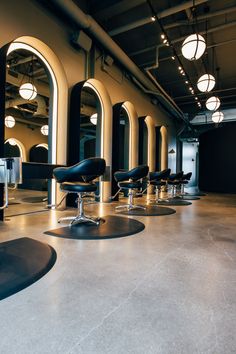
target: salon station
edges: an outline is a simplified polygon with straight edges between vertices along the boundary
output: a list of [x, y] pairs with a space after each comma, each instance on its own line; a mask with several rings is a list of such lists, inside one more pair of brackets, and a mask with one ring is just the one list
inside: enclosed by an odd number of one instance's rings
[[231, 0], [160, 0], [101, 1], [97, 0], [2, 0], [0, 4], [0, 300], [1, 335], [0, 353], [80, 354], [186, 354], [193, 353], [232, 354], [236, 352], [235, 326], [236, 322], [236, 182], [236, 106], [236, 67], [233, 60], [236, 49], [236, 2]]

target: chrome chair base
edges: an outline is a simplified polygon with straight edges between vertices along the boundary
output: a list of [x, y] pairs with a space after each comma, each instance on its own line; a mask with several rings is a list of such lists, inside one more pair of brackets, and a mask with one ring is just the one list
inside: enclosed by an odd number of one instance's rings
[[60, 218], [58, 221], [58, 223], [63, 223], [65, 221], [70, 221], [69, 226], [70, 226], [83, 223], [90, 223], [94, 224], [98, 226], [99, 225], [101, 221], [105, 221], [101, 218], [97, 217], [90, 217], [83, 215], [76, 215], [78, 216], [64, 217]]

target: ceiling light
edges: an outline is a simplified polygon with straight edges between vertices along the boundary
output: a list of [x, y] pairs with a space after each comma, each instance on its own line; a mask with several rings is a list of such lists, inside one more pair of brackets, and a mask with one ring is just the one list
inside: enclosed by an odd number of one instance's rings
[[161, 39], [164, 39], [165, 37], [165, 35], [163, 34], [161, 34]]
[[206, 48], [206, 45], [205, 40], [201, 35], [197, 34], [193, 34], [189, 36], [183, 41], [182, 48], [181, 48], [183, 56], [187, 59], [190, 60], [196, 60], [200, 58], [203, 54]]
[[13, 128], [15, 125], [15, 119], [14, 117], [9, 115], [10, 116], [6, 116], [5, 118], [5, 122], [4, 120], [5, 123], [5, 126], [9, 128]]
[[222, 112], [218, 111], [212, 114], [212, 121], [215, 123], [220, 123], [224, 118], [224, 114]]
[[206, 102], [206, 107], [208, 110], [215, 111], [219, 108], [221, 103], [219, 98], [215, 96], [211, 96]]
[[198, 100], [198, 97], [195, 97], [195, 100]]
[[185, 83], [188, 84], [190, 82], [186, 80]]
[[209, 92], [214, 88], [215, 84], [215, 79], [212, 75], [208, 74], [204, 74], [198, 79], [197, 86], [199, 90], [199, 91], [204, 92]]
[[41, 131], [42, 135], [48, 136], [49, 130], [49, 126], [48, 125], [44, 125], [41, 127]]
[[175, 56], [172, 56], [171, 59], [174, 60], [175, 60]]
[[95, 113], [91, 115], [90, 120], [90, 121], [93, 125], [97, 125], [97, 119], [98, 115], [99, 114]]
[[6, 141], [12, 146], [16, 146], [17, 145], [17, 141], [16, 143], [15, 139], [11, 138]]
[[22, 84], [19, 89], [19, 93], [21, 97], [27, 100], [33, 100], [37, 95], [37, 90], [35, 86], [32, 83], [28, 82], [23, 84]]
[[156, 17], [154, 16], [152, 16], [151, 19], [152, 22], [156, 21]]

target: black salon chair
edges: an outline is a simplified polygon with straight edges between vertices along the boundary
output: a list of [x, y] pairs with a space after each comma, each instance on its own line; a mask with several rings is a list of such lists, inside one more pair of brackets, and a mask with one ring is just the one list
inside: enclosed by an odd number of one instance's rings
[[[157, 172], [150, 172], [149, 175], [149, 185], [151, 185], [155, 187], [155, 198], [154, 200], [157, 204], [158, 202], [164, 200], [159, 198], [159, 197], [161, 189], [164, 186], [166, 186], [167, 181], [170, 175], [171, 169], [167, 169]], [[152, 201], [152, 199], [149, 200]]]
[[174, 198], [178, 196], [177, 192], [179, 185], [180, 187], [180, 182], [182, 179], [184, 173], [182, 172], [184, 171], [179, 171], [181, 172], [170, 174], [170, 176], [168, 178], [168, 186], [172, 187], [171, 188], [171, 198]]
[[101, 219], [97, 218], [89, 217], [84, 214], [84, 197], [91, 197], [91, 193], [93, 193], [97, 190], [97, 186], [94, 181], [96, 179], [104, 173], [106, 165], [105, 160], [101, 158], [89, 158], [69, 167], [59, 167], [53, 170], [53, 174], [57, 182], [60, 183], [60, 188], [63, 192], [68, 193], [76, 193], [78, 197], [77, 200], [78, 212], [77, 216], [73, 217], [61, 218], [58, 222], [65, 220], [71, 220], [70, 225], [86, 222], [90, 222], [98, 225]]
[[189, 182], [192, 176], [192, 172], [187, 172], [189, 173], [183, 174], [181, 181], [180, 179], [181, 191], [181, 195], [184, 196], [186, 194], [184, 189], [185, 185], [187, 185]]
[[139, 205], [134, 205], [134, 199], [136, 194], [142, 187], [142, 179], [146, 177], [148, 173], [149, 169], [149, 167], [145, 165], [141, 165], [134, 168], [126, 172], [122, 172], [118, 171], [114, 173], [114, 177], [115, 179], [118, 183], [119, 191], [128, 191], [128, 204], [117, 206], [116, 209], [120, 209], [124, 208], [128, 210], [139, 209], [147, 209], [143, 206]]

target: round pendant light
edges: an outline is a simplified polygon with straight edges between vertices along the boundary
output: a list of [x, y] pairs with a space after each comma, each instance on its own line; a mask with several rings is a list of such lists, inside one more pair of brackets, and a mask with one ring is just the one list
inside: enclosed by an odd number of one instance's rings
[[49, 128], [49, 126], [47, 125], [45, 125], [41, 127], [41, 131], [42, 135], [48, 136]]
[[97, 118], [98, 114], [97, 113], [93, 113], [95, 114], [92, 114], [90, 118], [90, 122], [94, 125], [97, 125]]
[[221, 103], [219, 98], [215, 96], [211, 96], [206, 102], [206, 107], [208, 110], [215, 111], [219, 108]]
[[9, 128], [13, 128], [15, 125], [15, 119], [14, 117], [9, 115], [10, 116], [6, 116], [5, 119], [5, 126]]
[[23, 84], [22, 84], [19, 89], [19, 93], [21, 97], [27, 100], [33, 100], [37, 95], [37, 90], [35, 86], [32, 83], [28, 82]]
[[17, 143], [14, 138], [10, 138], [10, 140], [9, 138], [7, 142], [12, 146], [16, 146], [17, 144]]
[[220, 123], [224, 118], [224, 114], [222, 112], [218, 111], [212, 114], [212, 121], [215, 123]]
[[189, 36], [183, 41], [182, 48], [181, 48], [183, 56], [187, 59], [193, 61], [191, 60], [196, 60], [200, 58], [203, 54], [206, 48], [206, 45], [205, 40], [201, 35], [197, 34], [193, 34]]
[[197, 86], [199, 90], [199, 91], [204, 92], [209, 92], [214, 88], [215, 84], [215, 79], [212, 75], [208, 74], [204, 74], [198, 79]]

